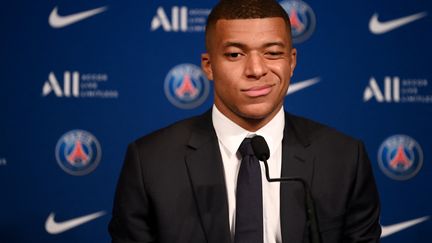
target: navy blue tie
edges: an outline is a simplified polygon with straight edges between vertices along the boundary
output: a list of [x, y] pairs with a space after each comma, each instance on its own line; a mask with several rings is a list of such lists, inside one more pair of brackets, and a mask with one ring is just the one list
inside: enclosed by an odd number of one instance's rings
[[263, 243], [263, 212], [261, 171], [259, 161], [254, 154], [251, 144], [251, 138], [245, 138], [240, 146], [239, 151], [242, 157], [240, 168], [237, 181], [236, 204], [236, 218], [234, 243]]

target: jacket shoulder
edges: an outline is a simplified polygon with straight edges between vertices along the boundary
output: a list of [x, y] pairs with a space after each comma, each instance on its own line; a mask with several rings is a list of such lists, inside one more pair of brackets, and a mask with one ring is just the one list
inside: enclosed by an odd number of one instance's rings
[[170, 125], [150, 133], [137, 139], [133, 142], [137, 147], [139, 149], [155, 149], [159, 150], [162, 148], [166, 149], [167, 148], [173, 149], [176, 148], [184, 148], [188, 144], [190, 139], [193, 134], [198, 132], [205, 131], [206, 133], [213, 130], [213, 126], [211, 120], [211, 113], [209, 111], [201, 115], [192, 117], [182, 120], [176, 122]]
[[312, 143], [318, 141], [332, 141], [342, 143], [358, 143], [359, 140], [339, 131], [334, 128], [316, 121], [303, 117], [287, 113], [287, 122], [291, 124], [297, 136], [306, 144]]

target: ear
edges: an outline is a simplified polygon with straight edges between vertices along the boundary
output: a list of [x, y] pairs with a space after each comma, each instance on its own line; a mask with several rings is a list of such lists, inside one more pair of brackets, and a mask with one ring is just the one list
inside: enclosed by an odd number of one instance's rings
[[294, 48], [292, 48], [290, 52], [290, 66], [291, 70], [290, 77], [292, 77], [294, 72], [294, 70], [296, 66], [297, 54], [297, 50]]
[[208, 80], [213, 80], [213, 74], [211, 64], [210, 57], [208, 53], [204, 53], [202, 54], [201, 55], [201, 67], [203, 71], [207, 77]]

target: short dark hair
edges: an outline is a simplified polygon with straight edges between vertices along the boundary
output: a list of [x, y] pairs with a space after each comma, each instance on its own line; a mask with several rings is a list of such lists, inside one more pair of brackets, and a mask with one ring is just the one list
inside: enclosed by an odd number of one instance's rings
[[208, 48], [208, 33], [210, 28], [214, 27], [217, 21], [221, 19], [231, 20], [238, 19], [255, 19], [260, 18], [281, 17], [285, 21], [289, 36], [291, 36], [291, 25], [290, 20], [288, 15], [281, 5], [277, 1], [273, 0], [220, 0], [218, 4], [213, 8], [208, 17], [206, 25], [206, 45]]

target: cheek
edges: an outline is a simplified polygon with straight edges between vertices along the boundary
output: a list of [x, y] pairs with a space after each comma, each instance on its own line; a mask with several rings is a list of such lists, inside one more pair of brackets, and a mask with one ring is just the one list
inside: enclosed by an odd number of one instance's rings
[[233, 83], [225, 79], [222, 79], [222, 78], [215, 81], [214, 82], [214, 89], [216, 94], [220, 97], [225, 97], [224, 99], [234, 99], [240, 95], [237, 92], [238, 89], [237, 88]]
[[230, 90], [238, 85], [241, 77], [241, 71], [239, 74], [239, 70], [234, 67], [235, 66], [224, 64], [220, 64], [216, 67], [218, 68], [213, 69], [214, 85], [221, 89]]
[[214, 89], [217, 95], [221, 97], [227, 96], [233, 89], [231, 86], [232, 85], [229, 78], [231, 78], [226, 73], [220, 72], [215, 72], [213, 73], [214, 77]]
[[289, 63], [284, 62], [282, 63], [276, 63], [270, 66], [270, 68], [274, 74], [275, 75], [279, 78], [278, 79], [281, 83], [283, 85], [290, 82], [289, 81], [291, 76], [291, 68], [289, 65]]

